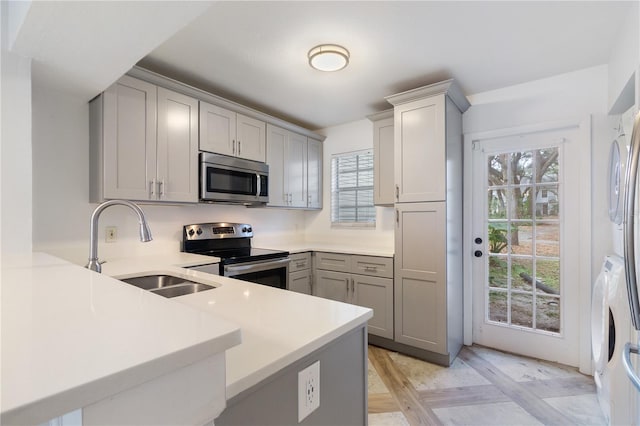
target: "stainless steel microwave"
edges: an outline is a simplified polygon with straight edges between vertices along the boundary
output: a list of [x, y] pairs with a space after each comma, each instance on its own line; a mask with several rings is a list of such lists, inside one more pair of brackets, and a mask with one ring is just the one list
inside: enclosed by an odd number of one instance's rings
[[269, 201], [268, 194], [268, 166], [264, 163], [217, 154], [205, 152], [200, 152], [200, 202], [218, 202], [249, 205], [264, 205]]

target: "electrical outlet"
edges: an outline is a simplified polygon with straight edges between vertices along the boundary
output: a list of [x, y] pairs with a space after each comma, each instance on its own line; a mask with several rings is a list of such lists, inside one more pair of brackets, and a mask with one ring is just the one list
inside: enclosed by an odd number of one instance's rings
[[298, 373], [298, 422], [300, 422], [320, 406], [320, 364], [318, 360], [316, 362]]
[[111, 226], [105, 228], [105, 242], [108, 243], [112, 243], [117, 241], [117, 227], [113, 226]]

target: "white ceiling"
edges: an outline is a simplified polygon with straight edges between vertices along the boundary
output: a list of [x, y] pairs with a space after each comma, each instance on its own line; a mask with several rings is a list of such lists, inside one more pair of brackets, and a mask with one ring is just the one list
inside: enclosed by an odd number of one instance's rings
[[[587, 1], [551, 2], [486, 1], [362, 2], [266, 2], [216, 2], [205, 12], [145, 57], [139, 65], [285, 119], [315, 129], [364, 118], [368, 114], [389, 108], [384, 96], [450, 78], [457, 79], [465, 93], [469, 95], [607, 63], [618, 30], [629, 13], [637, 13], [637, 1]], [[321, 43], [333, 43], [345, 46], [352, 54], [348, 68], [336, 73], [325, 73], [311, 69], [307, 61], [307, 50]]]

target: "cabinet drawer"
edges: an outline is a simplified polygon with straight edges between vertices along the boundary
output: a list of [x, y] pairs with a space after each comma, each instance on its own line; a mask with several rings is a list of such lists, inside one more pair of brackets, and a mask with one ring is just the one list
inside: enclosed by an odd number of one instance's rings
[[373, 276], [389, 278], [393, 278], [393, 258], [368, 256], [353, 255], [351, 260], [352, 264], [352, 268], [351, 271], [356, 274], [368, 275]]
[[315, 265], [316, 269], [320, 269], [334, 271], [351, 273], [351, 256], [349, 255], [335, 253], [323, 252], [315, 252]]
[[300, 253], [292, 254], [289, 256], [291, 260], [289, 270], [290, 273], [308, 269], [312, 268], [311, 267], [311, 255], [309, 251], [304, 253]]

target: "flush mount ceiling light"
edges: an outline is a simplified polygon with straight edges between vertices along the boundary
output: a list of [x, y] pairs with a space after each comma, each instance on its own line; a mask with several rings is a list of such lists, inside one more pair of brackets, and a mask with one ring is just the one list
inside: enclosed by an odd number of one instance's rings
[[324, 44], [323, 45], [319, 45], [311, 49], [308, 54], [309, 62], [310, 66], [321, 71], [337, 71], [347, 67], [349, 60], [349, 51], [340, 45]]

